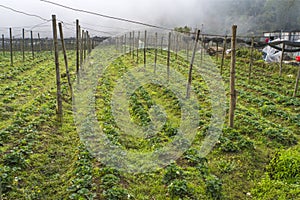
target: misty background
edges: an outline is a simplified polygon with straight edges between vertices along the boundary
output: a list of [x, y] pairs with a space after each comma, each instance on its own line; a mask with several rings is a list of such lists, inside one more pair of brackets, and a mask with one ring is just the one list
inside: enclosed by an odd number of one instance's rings
[[[234, 23], [238, 25], [238, 34], [249, 35], [262, 35], [263, 31], [286, 30], [300, 30], [300, 0], [108, 0], [66, 0], [62, 1], [54, 0], [50, 1], [75, 8], [127, 19], [170, 28], [185, 26], [202, 29], [202, 32], [210, 34], [230, 34], [231, 27]], [[37, 0], [1, 0], [0, 5], [5, 6], [50, 20], [52, 13], [56, 15], [59, 21], [64, 22], [64, 29], [66, 37], [71, 37], [75, 35], [75, 20], [79, 19], [81, 26], [85, 29], [89, 30], [92, 36], [103, 36], [114, 35], [133, 30], [140, 29], [145, 29], [149, 27], [114, 20], [70, 10]], [[21, 35], [22, 27], [27, 31], [33, 30], [40, 33], [41, 37], [52, 37], [51, 21], [44, 21], [38, 18], [27, 16], [23, 14], [15, 12], [6, 8], [0, 7], [1, 16], [0, 27], [0, 33], [8, 37], [8, 28], [13, 27], [13, 36], [17, 37]]]

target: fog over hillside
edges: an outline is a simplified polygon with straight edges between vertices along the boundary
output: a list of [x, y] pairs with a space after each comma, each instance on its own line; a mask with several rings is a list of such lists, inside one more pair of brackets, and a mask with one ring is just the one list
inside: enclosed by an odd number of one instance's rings
[[[258, 34], [263, 31], [284, 30], [290, 30], [299, 29], [300, 19], [299, 13], [300, 9], [300, 0], [197, 0], [112, 0], [108, 1], [104, 0], [66, 0], [64, 1], [52, 0], [52, 2], [75, 8], [110, 16], [122, 18], [141, 22], [165, 27], [172, 28], [186, 25], [193, 28], [200, 28], [206, 33], [224, 34], [229, 31], [232, 24], [238, 24], [238, 33], [243, 34]], [[148, 28], [143, 26], [93, 15], [68, 9], [39, 0], [1, 0], [0, 7], [2, 19], [7, 19], [0, 22], [0, 30], [1, 34], [8, 34], [7, 28], [11, 27], [14, 29], [14, 33], [18, 33], [23, 28], [40, 32], [43, 35], [51, 36], [51, 22], [47, 22], [35, 17], [16, 12], [19, 11], [40, 16], [46, 19], [51, 19], [51, 14], [56, 14], [58, 19], [64, 22], [68, 29], [65, 34], [71, 37], [74, 33], [74, 20], [79, 19], [82, 25], [86, 28], [95, 29], [91, 31], [92, 35], [106, 34], [96, 31], [101, 31], [108, 32], [112, 35], [134, 29], [143, 29]]]

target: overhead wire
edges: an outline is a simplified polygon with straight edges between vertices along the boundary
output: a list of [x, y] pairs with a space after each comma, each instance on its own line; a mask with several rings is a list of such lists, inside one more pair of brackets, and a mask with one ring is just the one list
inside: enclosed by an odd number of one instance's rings
[[111, 16], [99, 13], [94, 12], [81, 9], [79, 9], [64, 5], [50, 1], [46, 0], [40, 0], [40, 1], [54, 5], [78, 12], [85, 13], [93, 15], [98, 16], [115, 20], [131, 23], [145, 26], [159, 29], [166, 30], [174, 30], [169, 28], [156, 25], [151, 24], [138, 21], [127, 19], [124, 18]]
[[[174, 32], [179, 32], [173, 29], [160, 26], [147, 23], [123, 18], [119, 17], [116, 17], [112, 16], [85, 10], [81, 9], [79, 9], [64, 5], [50, 1], [46, 0], [40, 0], [40, 1], [51, 4], [71, 10], [78, 12], [80, 12], [98, 16], [102, 17], [126, 22], [145, 26], [159, 29], [166, 30]], [[33, 29], [36, 28], [41, 27], [45, 24], [51, 21], [51, 18], [50, 20], [35, 14], [30, 13], [22, 11], [0, 4], [0, 7], [7, 9], [20, 14], [24, 14], [24, 15], [37, 18], [44, 21], [43, 23], [38, 24], [31, 27], [29, 31], [25, 31], [28, 32]], [[82, 27], [82, 28], [91, 30], [92, 31], [99, 33], [103, 33], [111, 35], [114, 35], [114, 33], [98, 30], [85, 26], [86, 27]], [[225, 35], [212, 34], [208, 34], [204, 33], [205, 34], [200, 34], [207, 37], [225, 37]], [[260, 38], [265, 36], [253, 36], [247, 35], [249, 36], [236, 36], [239, 38], [250, 38], [254, 37], [255, 38]], [[112, 27], [97, 25], [95, 26], [100, 27], [116, 29], [121, 29], [128, 30], [130, 29]], [[72, 23], [65, 22], [61, 20], [58, 21], [60, 21], [66, 25], [73, 26], [74, 22]], [[75, 30], [66, 26], [64, 27], [69, 30]], [[183, 33], [194, 34], [194, 32], [185, 32]], [[228, 38], [232, 37], [229, 35], [227, 35]], [[93, 26], [95, 25], [90, 25]]]
[[0, 6], [0, 7], [10, 10], [17, 13], [26, 15], [28, 16], [37, 18], [44, 21], [48, 21], [48, 19], [46, 19], [38, 15], [29, 13], [23, 11], [17, 10], [13, 8], [6, 6], [2, 5], [1, 3]]

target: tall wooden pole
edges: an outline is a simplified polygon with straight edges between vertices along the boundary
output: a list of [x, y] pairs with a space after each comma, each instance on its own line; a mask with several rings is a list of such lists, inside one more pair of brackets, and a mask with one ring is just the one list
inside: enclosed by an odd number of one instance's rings
[[30, 32], [31, 36], [31, 43], [32, 57], [33, 61], [35, 57], [34, 52], [34, 45], [33, 36], [33, 32], [32, 31]]
[[87, 32], [87, 46], [88, 54], [92, 53], [91, 52], [91, 48], [90, 37], [88, 30]]
[[248, 82], [250, 82], [251, 78], [252, 69], [253, 63], [253, 58], [254, 44], [254, 37], [252, 37], [251, 42], [250, 58], [249, 71], [248, 78]]
[[138, 39], [137, 37], [138, 42], [137, 53], [137, 61], [136, 61], [138, 64], [139, 60], [139, 47], [140, 35], [140, 31], [138, 31]]
[[86, 55], [87, 45], [87, 31], [85, 31], [83, 35], [84, 40], [83, 41], [83, 58], [86, 59]]
[[146, 67], [146, 55], [147, 41], [147, 32], [145, 29], [144, 42], [144, 67]]
[[231, 60], [230, 79], [230, 99], [229, 118], [229, 125], [232, 129], [234, 126], [234, 117], [236, 105], [236, 99], [235, 80], [235, 72], [236, 54], [236, 35], [237, 25], [233, 25], [232, 28], [231, 48]]
[[[187, 55], [186, 59], [188, 60], [189, 56], [189, 41], [187, 39], [186, 44], [186, 57]], [[202, 52], [202, 49], [201, 50]]]
[[39, 46], [39, 51], [41, 52], [42, 51], [42, 47], [40, 35], [38, 32], [38, 36]]
[[178, 47], [179, 37], [178, 39], [179, 35], [177, 33], [176, 35], [176, 39], [175, 43], [176, 41], [175, 48], [175, 52], [176, 50], [175, 54], [176, 52], [175, 57], [177, 61], [178, 53]]
[[57, 113], [59, 122], [62, 122], [62, 100], [61, 87], [60, 76], [59, 61], [58, 44], [57, 33], [57, 29], [56, 16], [54, 15], [52, 15], [52, 21], [53, 33], [54, 49], [55, 57], [56, 75], [57, 95]]
[[164, 37], [162, 35], [161, 42], [161, 55], [163, 52], [163, 45]]
[[129, 35], [129, 43], [128, 41], [129, 45], [129, 52], [131, 55], [132, 47], [132, 32], [130, 32]]
[[196, 39], [194, 45], [194, 47], [192, 57], [190, 64], [188, 79], [187, 90], [186, 94], [186, 98], [190, 98], [190, 91], [192, 80], [192, 72], [195, 56], [197, 49], [197, 45], [199, 38], [200, 34], [200, 30], [197, 31]]
[[281, 77], [282, 73], [283, 60], [284, 54], [285, 45], [283, 42], [283, 45], [280, 59], [280, 70], [279, 74]]
[[[79, 32], [81, 32], [81, 34], [80, 39], [81, 37], [80, 42], [80, 64], [81, 66], [83, 62], [83, 58], [84, 44], [84, 32], [86, 31], [82, 30]], [[79, 29], [80, 31], [80, 27]]]
[[5, 43], [4, 34], [2, 34], [2, 47], [3, 55], [5, 55]]
[[12, 28], [9, 28], [10, 40], [10, 52], [11, 62], [11, 66], [13, 66], [13, 45], [12, 32]]
[[133, 46], [132, 44], [133, 48], [132, 51], [132, 57], [134, 61], [135, 53], [135, 33], [133, 30], [132, 34], [133, 42], [132, 40]]
[[158, 38], [158, 35], [156, 31], [155, 36], [155, 50], [154, 65], [154, 74], [156, 72], [157, 62], [157, 44], [158, 40], [157, 42]]
[[167, 78], [169, 82], [170, 70], [170, 55], [171, 41], [171, 32], [169, 32], [168, 39], [168, 45], [167, 60]]
[[218, 61], [219, 55], [218, 54], [219, 44], [220, 43], [216, 42], [216, 61]]
[[297, 76], [294, 90], [293, 95], [293, 97], [296, 97], [299, 84], [300, 74], [300, 67], [299, 65], [298, 72]]
[[224, 63], [226, 49], [227, 43], [227, 35], [226, 35], [223, 42], [223, 46], [222, 55], [221, 63], [220, 72], [222, 76]]
[[60, 36], [62, 47], [64, 57], [66, 72], [67, 77], [70, 90], [72, 96], [73, 93], [72, 86], [70, 76], [68, 65], [68, 61], [66, 51], [64, 40], [62, 25], [61, 23], [58, 23], [59, 27]]
[[79, 25], [79, 21], [80, 20], [76, 19], [76, 73], [78, 77], [79, 73], [79, 67], [80, 65], [79, 60], [80, 62], [79, 57], [79, 47], [80, 49], [79, 44], [80, 37], [79, 39], [80, 34]]
[[23, 63], [25, 60], [25, 31], [23, 27], [22, 32], [22, 51]]
[[125, 33], [124, 40], [124, 53], [126, 53], [127, 49], [126, 47], [127, 43], [126, 45], [127, 41], [127, 37]]

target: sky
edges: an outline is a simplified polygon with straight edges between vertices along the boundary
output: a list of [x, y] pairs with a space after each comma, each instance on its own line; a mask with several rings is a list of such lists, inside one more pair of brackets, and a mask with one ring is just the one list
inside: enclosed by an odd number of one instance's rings
[[[54, 0], [50, 1], [72, 7], [111, 16], [124, 18], [128, 19], [171, 28], [187, 25], [194, 28], [202, 25], [201, 18], [203, 18], [203, 10], [205, 10], [205, 5], [201, 4], [205, 0], [66, 0], [62, 1]], [[0, 5], [6, 6], [17, 10], [32, 14], [38, 15], [46, 19], [51, 19], [51, 15], [55, 14], [58, 20], [64, 22], [66, 35], [71, 36], [75, 34], [75, 20], [79, 19], [81, 26], [85, 28], [99, 31], [108, 32], [111, 34], [115, 34], [128, 31], [134, 29], [144, 29], [148, 27], [139, 26], [132, 24], [83, 13], [70, 10], [37, 0], [1, 0]], [[1, 18], [0, 23], [0, 33], [8, 36], [8, 28], [12, 26], [13, 34], [17, 37], [21, 32], [24, 27], [27, 33], [31, 29], [35, 32], [40, 32], [41, 37], [44, 35], [51, 36], [51, 21], [47, 22], [37, 18], [14, 12], [6, 8], [0, 7]], [[103, 35], [104, 33], [94, 31], [90, 31], [92, 35]], [[33, 26], [38, 25], [37, 28]]]

